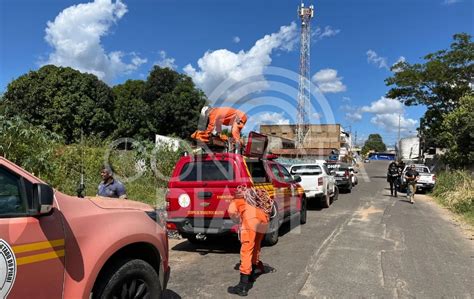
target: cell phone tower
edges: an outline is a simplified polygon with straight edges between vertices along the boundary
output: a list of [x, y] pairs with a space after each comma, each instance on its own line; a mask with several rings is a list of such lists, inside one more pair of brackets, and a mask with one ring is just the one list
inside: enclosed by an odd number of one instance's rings
[[311, 24], [311, 20], [314, 16], [314, 6], [305, 7], [303, 1], [298, 8], [298, 15], [301, 20], [300, 50], [299, 73], [298, 107], [297, 108], [297, 130], [296, 134], [297, 138], [296, 142], [297, 144], [297, 148], [303, 148], [304, 141], [308, 128], [308, 118], [307, 107], [310, 102], [310, 52]]

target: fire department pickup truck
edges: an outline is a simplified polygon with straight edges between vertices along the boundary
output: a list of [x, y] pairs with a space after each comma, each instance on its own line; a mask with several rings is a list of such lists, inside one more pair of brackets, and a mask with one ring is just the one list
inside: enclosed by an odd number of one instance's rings
[[239, 227], [231, 220], [227, 212], [228, 207], [234, 196], [238, 186], [243, 185], [266, 189], [275, 200], [276, 212], [270, 223], [268, 232], [265, 237], [265, 243], [272, 245], [277, 243], [281, 224], [295, 217], [303, 225], [306, 221], [306, 199], [303, 188], [298, 184], [300, 177], [293, 178], [284, 166], [266, 157], [265, 153], [268, 141], [266, 136], [251, 131], [244, 155], [229, 153], [209, 153], [200, 155], [184, 156], [178, 161], [168, 185], [168, 191], [166, 196], [168, 217], [167, 222], [167, 228], [178, 232], [191, 242], [197, 242], [211, 235], [235, 234]]
[[132, 298], [158, 298], [166, 286], [170, 271], [168, 264], [168, 241], [165, 229], [158, 224], [157, 213], [150, 206], [134, 201], [99, 198], [80, 198], [68, 196], [52, 189], [42, 181], [4, 158], [0, 157], [0, 298], [91, 298], [121, 298], [124, 291]]

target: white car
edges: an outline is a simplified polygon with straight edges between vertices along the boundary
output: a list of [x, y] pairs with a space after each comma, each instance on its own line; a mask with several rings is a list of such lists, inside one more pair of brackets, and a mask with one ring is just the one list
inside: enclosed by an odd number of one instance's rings
[[[418, 181], [416, 182], [416, 186], [417, 190], [430, 191], [434, 188], [435, 184], [436, 178], [435, 174], [432, 174], [427, 166], [422, 164], [415, 164], [415, 168], [416, 170], [420, 175]], [[403, 170], [401, 178], [402, 182], [402, 187], [406, 187], [405, 173], [411, 165], [406, 165], [404, 169]]]
[[289, 168], [291, 175], [301, 177], [301, 181], [299, 184], [305, 189], [305, 194], [308, 199], [313, 198], [321, 200], [324, 207], [328, 208], [331, 202], [337, 199], [339, 192], [335, 183], [335, 179], [324, 163], [308, 163], [306, 164], [294, 164]]

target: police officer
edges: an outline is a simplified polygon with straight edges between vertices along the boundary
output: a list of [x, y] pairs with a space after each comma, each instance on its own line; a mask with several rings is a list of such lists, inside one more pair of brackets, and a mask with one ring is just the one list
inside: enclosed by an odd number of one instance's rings
[[400, 175], [400, 172], [398, 166], [398, 162], [391, 162], [389, 166], [387, 173], [387, 181], [389, 182], [391, 195], [397, 197], [397, 193], [398, 183]]
[[410, 200], [410, 203], [414, 204], [414, 197], [416, 190], [416, 183], [419, 178], [419, 174], [417, 170], [416, 169], [415, 165], [411, 165], [406, 172], [404, 176], [407, 183], [407, 198], [411, 199]]
[[109, 197], [114, 198], [126, 199], [127, 197], [125, 186], [119, 181], [113, 178], [113, 173], [109, 167], [103, 167], [101, 171], [102, 182], [99, 184], [98, 189], [97, 196]]

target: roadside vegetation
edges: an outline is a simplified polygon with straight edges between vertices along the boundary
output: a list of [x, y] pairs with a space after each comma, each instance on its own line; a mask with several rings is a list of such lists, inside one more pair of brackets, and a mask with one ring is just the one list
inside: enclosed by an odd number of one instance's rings
[[458, 171], [442, 172], [437, 175], [437, 184], [432, 194], [438, 202], [452, 211], [463, 216], [463, 217], [470, 225], [474, 226], [474, 180], [470, 173], [466, 171]]
[[440, 158], [451, 170], [437, 174], [437, 180], [433, 195], [440, 203], [454, 212], [462, 215], [470, 224], [474, 224], [474, 185], [472, 175], [466, 169], [471, 169], [474, 164], [474, 150], [472, 143], [474, 136], [474, 97], [472, 83], [474, 75], [474, 45], [469, 34], [461, 33], [453, 35], [453, 41], [449, 48], [425, 55], [423, 63], [410, 63], [406, 61], [402, 61], [392, 66], [393, 76], [386, 79], [386, 85], [391, 87], [386, 96], [399, 100], [407, 106], [422, 105], [427, 109], [420, 121], [418, 131], [424, 150], [431, 148], [442, 148], [447, 152]]
[[[151, 204], [163, 205], [167, 181], [182, 150], [175, 151], [167, 146], [155, 147], [154, 143], [155, 134], [179, 137], [185, 139], [195, 130], [201, 109], [207, 100], [203, 92], [197, 88], [189, 77], [167, 68], [153, 67], [146, 80], [130, 80], [122, 84], [110, 87], [93, 75], [80, 72], [71, 68], [48, 65], [19, 77], [9, 84], [6, 91], [0, 98], [0, 155], [8, 159], [44, 180], [60, 191], [70, 195], [77, 195], [82, 173], [85, 186], [85, 196], [95, 196], [100, 179], [100, 170], [106, 164], [110, 165], [116, 177], [125, 184], [129, 198]], [[128, 137], [129, 143], [115, 142]]]

